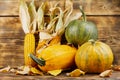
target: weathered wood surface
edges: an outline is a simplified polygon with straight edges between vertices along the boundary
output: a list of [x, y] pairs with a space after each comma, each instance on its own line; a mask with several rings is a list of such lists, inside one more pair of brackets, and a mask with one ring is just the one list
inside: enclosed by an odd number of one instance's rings
[[[92, 0], [73, 0], [74, 5], [74, 9], [76, 9], [76, 11], [80, 11], [79, 10], [78, 6], [80, 5], [83, 6], [84, 9], [87, 15], [120, 15], [120, 0], [94, 0], [96, 1]], [[0, 16], [7, 16], [5, 15], [10, 16], [18, 16], [19, 9], [18, 5], [19, 7], [19, 0], [0, 0]], [[64, 6], [67, 4], [67, 0], [60, 0], [60, 5], [63, 9], [64, 8], [68, 6]], [[35, 0], [38, 5], [40, 2], [46, 1], [44, 0]], [[53, 3], [59, 2], [56, 0], [46, 0], [47, 1], [51, 1]], [[27, 0], [25, 1], [29, 1], [31, 0]]]
[[[114, 64], [120, 64], [120, 34], [119, 36], [120, 30], [120, 0], [73, 0], [74, 6], [74, 12], [79, 12], [79, 10], [78, 6], [81, 5], [82, 5], [84, 10], [87, 15], [88, 20], [95, 22], [98, 28], [99, 36], [99, 40], [104, 42], [109, 45], [113, 51], [115, 59], [114, 60]], [[20, 66], [24, 64], [23, 58], [24, 60], [23, 51], [23, 47], [24, 37], [25, 35], [22, 29], [18, 14], [19, 11], [18, 10], [19, 0], [0, 0], [0, 66], [4, 66], [9, 65], [14, 67], [15, 66]], [[96, 74], [90, 74], [80, 77], [75, 77], [77, 78], [71, 77], [66, 77], [64, 73], [56, 77], [50, 76], [49, 75], [42, 77], [44, 76], [26, 76], [18, 75], [7, 73], [0, 73], [0, 80], [22, 80], [20, 79], [29, 80], [112, 80], [120, 80], [120, 72], [114, 72], [111, 76], [110, 78], [101, 78]], [[62, 8], [63, 9], [67, 7], [67, 0], [60, 0], [60, 5]], [[36, 5], [41, 4], [41, 2], [46, 1], [44, 0], [34, 0], [36, 1]], [[59, 1], [56, 0], [46, 0], [52, 2], [53, 4]], [[25, 0], [29, 2], [31, 0]]]
[[[1, 52], [0, 58], [1, 56], [0, 61], [0, 65], [10, 65], [15, 66], [24, 64], [23, 63], [23, 45], [24, 37], [24, 33], [22, 29], [21, 24], [19, 20], [19, 17], [0, 17], [0, 23], [1, 21], [0, 26], [0, 54]], [[87, 16], [88, 18], [88, 20], [95, 22], [98, 28], [99, 36], [99, 40], [104, 42], [111, 46], [112, 49], [115, 57], [115, 61], [113, 61], [117, 64], [120, 64], [120, 58], [119, 60], [120, 54], [119, 55], [120, 51], [119, 49], [120, 41], [120, 34], [119, 36], [120, 31], [119, 27], [120, 23], [120, 16]], [[17, 62], [22, 62], [20, 63]]]
[[83, 6], [83, 8], [85, 11], [87, 15], [120, 15], [120, 0], [74, 0], [74, 9], [76, 9], [76, 11], [79, 11], [79, 6], [78, 8], [79, 5]]
[[[19, 4], [20, 0], [0, 0], [0, 16], [18, 16], [19, 12]], [[39, 6], [42, 2], [47, 1], [51, 2], [52, 4], [56, 4], [58, 1], [54, 0], [35, 0], [35, 3], [36, 7], [40, 7]], [[60, 2], [59, 5], [62, 9], [64, 8], [64, 4], [65, 2], [66, 1], [62, 0], [60, 1], [58, 2]], [[29, 3], [29, 2], [33, 0], [24, 0]]]
[[120, 72], [115, 72], [117, 71], [113, 72], [111, 76], [109, 77], [102, 78], [98, 76], [100, 75], [98, 74], [86, 74], [85, 76], [75, 77], [68, 77], [64, 74], [62, 74], [58, 76], [54, 77], [54, 76], [47, 75], [43, 77], [44, 76], [30, 76], [16, 75], [12, 73], [0, 73], [0, 80], [120, 80], [120, 75], [119, 77], [120, 73]]
[[[79, 4], [83, 6], [83, 8], [87, 14], [88, 20], [90, 20], [96, 23], [98, 28], [99, 34], [99, 40], [100, 40], [106, 43], [111, 46], [112, 49], [114, 54], [115, 58], [114, 62], [117, 64], [120, 64], [120, 58], [119, 60], [120, 54], [119, 55], [120, 51], [119, 49], [120, 41], [120, 34], [119, 36], [120, 31], [119, 26], [120, 28], [120, 0], [95, 0], [97, 1], [89, 0], [75, 0], [73, 1], [74, 5], [74, 12], [78, 11], [79, 13], [78, 5], [79, 7]], [[21, 24], [19, 20], [18, 11], [19, 0], [0, 0], [0, 54], [1, 52], [0, 59], [0, 65], [10, 65], [15, 66], [24, 64], [23, 63], [23, 49], [24, 33], [21, 27]], [[60, 1], [60, 5], [63, 9], [67, 7], [67, 0], [62, 0], [64, 1]], [[53, 0], [49, 0], [47, 1], [52, 1], [53, 4], [59, 1]], [[40, 2], [40, 3], [45, 0], [35, 0], [36, 2]], [[25, 1], [29, 1], [31, 0], [27, 0]], [[17, 63], [20, 62], [22, 63]]]

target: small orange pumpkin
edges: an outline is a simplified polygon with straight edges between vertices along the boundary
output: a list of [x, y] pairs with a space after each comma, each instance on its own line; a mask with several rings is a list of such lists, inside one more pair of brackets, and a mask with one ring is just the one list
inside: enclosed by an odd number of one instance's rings
[[113, 54], [111, 48], [106, 44], [102, 42], [98, 41], [91, 40], [87, 42], [80, 47], [79, 47], [75, 57], [75, 62], [77, 66], [80, 70], [82, 70], [88, 73], [100, 73], [110, 68], [112, 64], [113, 60]]

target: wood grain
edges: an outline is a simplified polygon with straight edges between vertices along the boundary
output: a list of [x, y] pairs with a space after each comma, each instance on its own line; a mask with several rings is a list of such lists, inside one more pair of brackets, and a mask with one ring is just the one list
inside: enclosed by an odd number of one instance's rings
[[38, 75], [34, 76], [30, 76], [16, 75], [13, 73], [0, 73], [0, 79], [3, 80], [119, 80], [120, 78], [119, 74], [120, 76], [120, 72], [118, 72], [114, 71], [110, 77], [107, 77], [103, 78], [99, 77], [99, 74], [87, 74], [83, 76], [77, 77], [67, 77], [65, 73], [64, 74], [60, 74], [60, 75], [55, 77], [53, 76], [48, 75], [44, 76], [40, 76]]
[[[19, 4], [20, 0], [0, 0], [0, 16], [18, 16], [19, 12]], [[51, 5], [57, 4], [55, 3], [59, 2], [59, 6], [63, 9], [64, 9], [64, 0], [63, 1], [49, 0], [35, 0], [35, 4], [37, 9], [41, 4], [43, 2], [48, 1], [49, 4], [49, 2], [53, 4]], [[29, 2], [33, 0], [24, 0], [28, 3], [31, 3]]]
[[79, 11], [79, 6], [82, 6], [84, 10], [87, 15], [120, 15], [120, 0], [74, 0], [73, 3], [74, 3], [74, 7], [75, 11]]
[[[120, 0], [94, 0], [96, 1], [90, 0], [75, 0], [73, 1], [74, 5], [74, 12], [79, 12], [78, 5], [79, 7], [79, 4], [83, 6], [83, 8], [85, 11], [87, 15], [88, 20], [92, 21], [97, 24], [99, 35], [99, 40], [103, 42], [104, 42], [110, 46], [113, 51], [114, 55], [114, 63], [116, 64], [120, 64], [120, 58], [119, 60], [120, 54], [120, 34], [119, 36], [120, 30]], [[22, 29], [20, 21], [18, 15], [18, 10], [19, 0], [0, 0], [0, 54], [1, 52], [0, 59], [0, 65], [4, 65], [8, 64], [14, 66], [20, 65], [24, 64], [23, 59], [23, 47], [24, 37], [25, 35]], [[67, 0], [60, 1], [59, 7], [60, 5], [62, 8], [63, 9], [67, 7]], [[44, 0], [35, 0], [37, 6]], [[53, 0], [47, 0], [54, 4], [59, 1]], [[31, 0], [25, 0], [28, 2]], [[38, 40], [38, 37], [36, 37], [36, 40]], [[22, 63], [17, 63], [20, 62]], [[37, 3], [38, 2], [40, 3]], [[37, 46], [37, 43], [36, 44]]]
[[13, 39], [17, 38], [16, 39], [18, 38], [23, 39], [24, 33], [23, 31], [18, 17], [0, 17], [0, 38], [6, 38], [10, 39], [15, 38]]
[[[79, 11], [79, 7], [80, 5], [84, 7], [83, 8], [87, 15], [120, 15], [120, 0], [94, 0], [96, 1], [92, 0], [73, 0], [74, 6], [75, 11]], [[18, 16], [19, 8], [19, 0], [1, 0], [0, 3], [0, 16]], [[67, 4], [67, 0], [64, 0], [60, 1], [60, 2], [59, 6], [63, 8], [63, 9], [67, 7], [66, 4]], [[36, 4], [36, 6], [40, 5], [41, 2], [46, 1], [44, 0], [35, 0]], [[51, 2], [54, 3], [52, 4], [59, 2], [55, 0], [46, 0]], [[25, 0], [28, 2], [30, 2], [30, 0]]]
[[[23, 44], [25, 34], [24, 33], [22, 29], [21, 24], [19, 20], [19, 17], [0, 17], [0, 23], [1, 21], [0, 26], [0, 54], [1, 52], [0, 58], [1, 56], [0, 61], [0, 65], [5, 65], [6, 63], [9, 64], [14, 63], [14, 65], [21, 65], [23, 64]], [[112, 48], [115, 58], [114, 63], [119, 64], [120, 64], [120, 58], [119, 60], [120, 54], [119, 55], [120, 51], [119, 49], [120, 41], [120, 34], [119, 36], [120, 31], [119, 27], [120, 23], [120, 16], [87, 16], [88, 20], [91, 21], [92, 21], [97, 25], [99, 34], [99, 40], [106, 43], [107, 44]], [[17, 63], [16, 60], [19, 60], [19, 62], [22, 62], [22, 63]], [[39, 37], [35, 38], [38, 39], [38, 38]], [[12, 56], [12, 60], [11, 58]]]

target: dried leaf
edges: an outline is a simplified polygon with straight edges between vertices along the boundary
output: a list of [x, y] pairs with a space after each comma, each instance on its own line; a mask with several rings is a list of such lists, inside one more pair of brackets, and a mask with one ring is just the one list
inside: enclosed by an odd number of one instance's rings
[[107, 70], [101, 73], [100, 74], [99, 76], [102, 77], [108, 77], [112, 74], [113, 70]]
[[13, 68], [9, 70], [11, 71], [9, 72], [15, 73], [16, 71], [17, 70]]
[[52, 38], [51, 34], [47, 33], [48, 32], [41, 31], [39, 34], [40, 39], [42, 40], [47, 39], [51, 39]]
[[66, 28], [70, 21], [71, 22], [73, 20], [79, 19], [82, 15], [82, 13], [81, 12], [77, 12], [75, 11], [74, 13], [73, 8], [73, 2], [71, 0], [67, 0], [67, 2], [66, 6], [69, 6], [65, 9], [64, 14], [64, 25]]
[[120, 71], [120, 65], [115, 65], [117, 66], [113, 66], [112, 69], [116, 71]]
[[32, 0], [28, 7], [30, 16], [31, 24], [30, 25], [31, 29], [30, 27], [32, 33], [35, 33], [36, 29], [36, 18], [37, 16], [36, 15], [37, 11], [36, 13], [36, 8], [34, 2], [34, 0]]
[[38, 26], [38, 30], [40, 30], [44, 29], [44, 13], [45, 3], [42, 3], [37, 12], [37, 18]]
[[30, 69], [33, 74], [38, 74], [42, 76], [45, 75], [43, 73], [34, 67], [30, 68]]
[[73, 17], [70, 17], [73, 11], [73, 2], [69, 0], [67, 0], [67, 5], [65, 6], [69, 6], [65, 9], [64, 14], [64, 26], [66, 27], [70, 21], [68, 20]]
[[56, 70], [48, 71], [48, 73], [54, 76], [55, 76], [59, 75], [62, 71], [62, 69], [58, 69], [60, 70]]
[[29, 32], [30, 21], [30, 17], [27, 4], [26, 4], [24, 0], [20, 0], [19, 13], [20, 18], [22, 25], [22, 27], [25, 33], [29, 33], [30, 31]]
[[66, 74], [68, 76], [75, 77], [79, 77], [81, 75], [85, 75], [85, 72], [80, 70], [81, 69], [76, 69], [71, 72]]
[[58, 20], [56, 24], [55, 31], [58, 32], [62, 27], [63, 29], [63, 19], [62, 21], [63, 16], [63, 12], [61, 8], [60, 7], [56, 7], [56, 10], [57, 8], [60, 12]]
[[24, 66], [23, 70], [21, 71], [17, 70], [16, 73], [17, 74], [22, 74], [23, 75], [30, 74], [30, 67], [28, 66]]
[[9, 72], [9, 71], [11, 67], [10, 66], [6, 66], [8, 67], [5, 67], [1, 69], [0, 68], [0, 72]]
[[0, 66], [0, 69], [4, 68], [4, 66]]
[[19, 70], [23, 70], [24, 68], [24, 66], [18, 66], [17, 69]]
[[49, 24], [47, 25], [47, 29], [50, 33], [56, 31], [54, 30], [55, 28], [55, 24], [58, 18], [58, 16], [56, 17], [55, 18], [50, 20]]

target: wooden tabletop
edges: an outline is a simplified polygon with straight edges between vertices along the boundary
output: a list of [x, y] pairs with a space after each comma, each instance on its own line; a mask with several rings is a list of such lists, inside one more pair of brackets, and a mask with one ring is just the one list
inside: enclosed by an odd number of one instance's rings
[[0, 80], [120, 80], [120, 71], [118, 72], [119, 71], [114, 71], [110, 77], [107, 77], [103, 78], [99, 77], [99, 74], [87, 74], [83, 76], [77, 77], [67, 77], [64, 73], [60, 75], [55, 77], [53, 76], [48, 75], [42, 76], [36, 75], [38, 76], [33, 76], [21, 75], [17, 75], [13, 73], [0, 73]]

